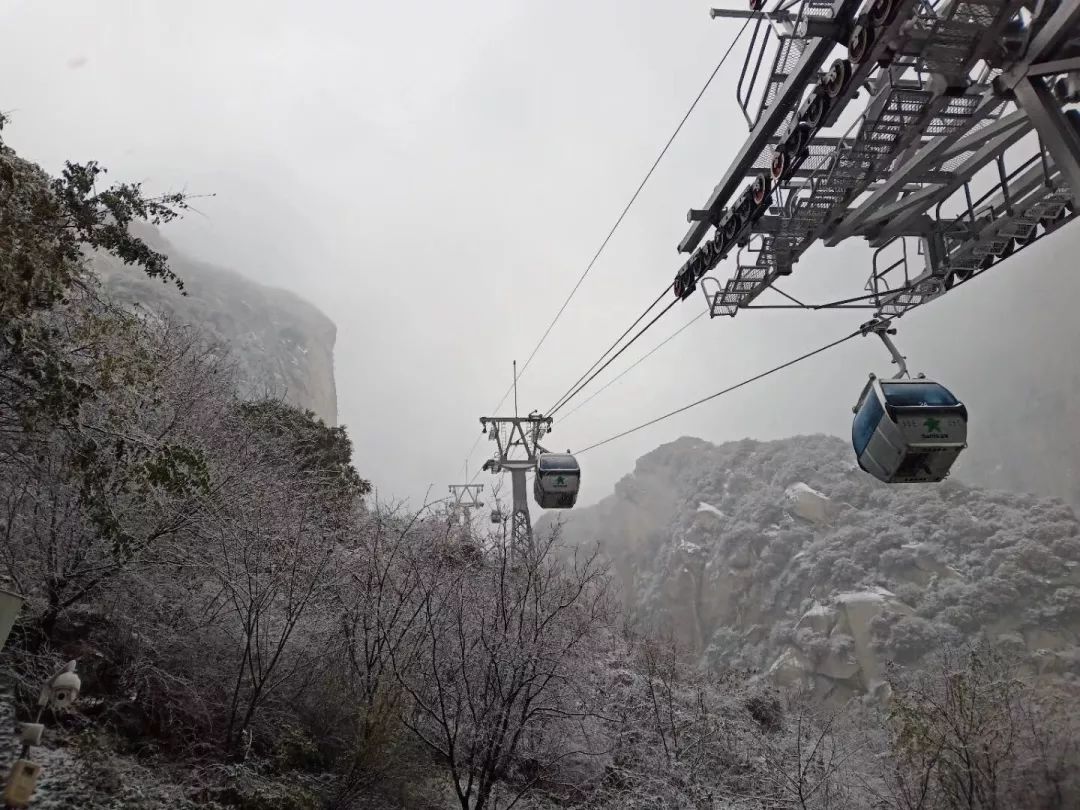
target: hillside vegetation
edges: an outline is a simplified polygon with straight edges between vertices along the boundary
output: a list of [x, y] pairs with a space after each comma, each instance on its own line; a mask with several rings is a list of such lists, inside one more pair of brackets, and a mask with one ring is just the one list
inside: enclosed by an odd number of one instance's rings
[[1031, 673], [1076, 680], [1080, 674], [1080, 525], [1071, 509], [1057, 500], [971, 488], [949, 481], [939, 485], [886, 486], [857, 469], [846, 441], [813, 435], [772, 442], [740, 441], [718, 446], [687, 437], [649, 452], [598, 506], [573, 511], [564, 524], [566, 537], [582, 544], [599, 542], [618, 572], [625, 606], [653, 628], [670, 628], [683, 645], [714, 667], [734, 666], [769, 672], [778, 682], [802, 684], [824, 698], [840, 701], [880, 687], [886, 663], [917, 664], [926, 653], [983, 633], [1012, 648]]

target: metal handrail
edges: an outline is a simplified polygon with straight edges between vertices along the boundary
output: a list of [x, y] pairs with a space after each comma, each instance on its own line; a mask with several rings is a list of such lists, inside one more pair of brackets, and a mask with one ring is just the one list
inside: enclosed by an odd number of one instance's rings
[[[750, 130], [754, 128], [766, 108], [765, 99], [772, 77], [776, 72], [781, 60], [787, 58], [796, 40], [804, 39], [795, 33], [806, 20], [807, 0], [778, 0], [772, 11], [762, 11], [757, 18], [736, 87], [736, 99]], [[775, 39], [777, 44], [771, 67], [767, 74], [771, 78], [765, 85], [755, 114], [751, 116], [749, 111], [766, 56], [766, 51], [771, 39]], [[775, 33], [773, 16], [782, 17], [782, 21], [792, 26], [792, 32], [789, 36]], [[799, 9], [793, 16], [787, 11], [797, 4]], [[747, 82], [747, 72], [753, 59], [754, 65]], [[755, 47], [758, 52], [754, 60]], [[760, 34], [764, 23], [764, 33]]]

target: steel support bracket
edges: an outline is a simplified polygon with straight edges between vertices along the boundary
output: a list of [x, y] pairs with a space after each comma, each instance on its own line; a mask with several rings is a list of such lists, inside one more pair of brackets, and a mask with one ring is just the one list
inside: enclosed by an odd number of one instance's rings
[[1067, 181], [1075, 203], [1080, 204], [1080, 133], [1068, 116], [1064, 113], [1046, 85], [1044, 80], [1038, 77], [1025, 77], [1014, 86], [1017, 102], [1026, 112], [1055, 164]]

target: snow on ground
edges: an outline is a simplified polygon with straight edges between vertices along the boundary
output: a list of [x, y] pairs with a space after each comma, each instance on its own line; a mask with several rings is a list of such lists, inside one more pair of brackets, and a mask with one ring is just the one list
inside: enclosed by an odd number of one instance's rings
[[877, 586], [873, 586], [861, 591], [844, 592], [835, 595], [834, 600], [839, 603], [862, 601], [883, 601], [890, 598], [895, 598], [895, 594], [884, 588]]
[[677, 545], [677, 550], [685, 554], [695, 554], [702, 551], [702, 547], [695, 543], [685, 539], [681, 539]]
[[718, 508], [710, 504], [704, 502], [700, 502], [696, 512], [709, 512], [714, 514], [720, 518], [727, 518], [724, 512]]
[[798, 482], [791, 485], [786, 489], [785, 494], [789, 499], [794, 499], [804, 494], [808, 494], [825, 500], [829, 500], [828, 496], [812, 488], [808, 485], [802, 482]]

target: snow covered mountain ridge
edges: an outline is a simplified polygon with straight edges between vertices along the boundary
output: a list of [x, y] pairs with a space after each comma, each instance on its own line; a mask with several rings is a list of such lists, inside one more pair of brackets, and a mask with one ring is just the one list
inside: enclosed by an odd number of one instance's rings
[[829, 701], [879, 689], [887, 662], [914, 663], [942, 643], [964, 639], [982, 631], [1024, 654], [1035, 675], [1075, 678], [1080, 674], [1080, 528], [1072, 509], [1057, 500], [972, 488], [950, 481], [938, 485], [884, 486], [858, 470], [844, 441], [823, 435], [768, 442], [746, 440], [718, 445], [685, 437], [646, 454], [603, 502], [563, 516], [566, 538], [578, 543], [599, 542], [615, 566], [626, 607], [654, 630], [670, 630], [684, 645], [714, 667], [748, 668], [768, 673], [778, 684], [804, 684]]

